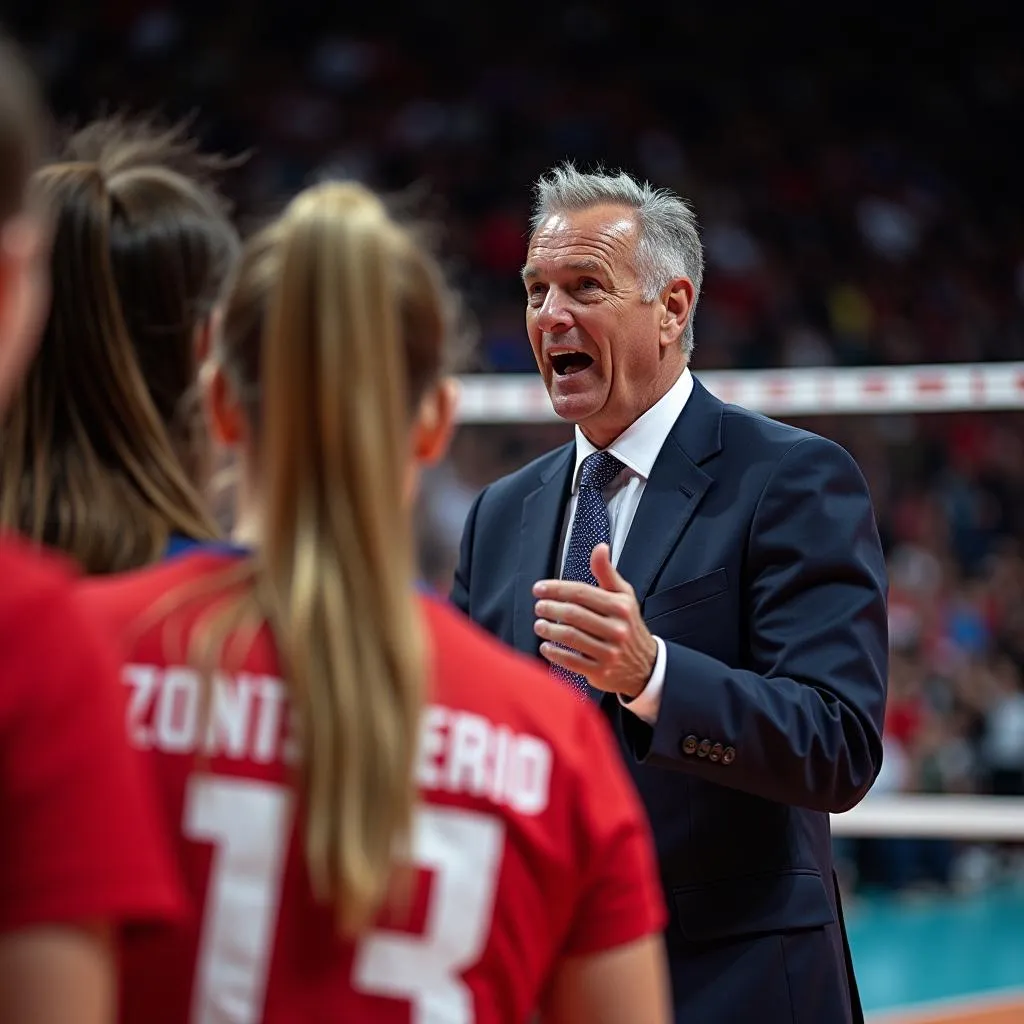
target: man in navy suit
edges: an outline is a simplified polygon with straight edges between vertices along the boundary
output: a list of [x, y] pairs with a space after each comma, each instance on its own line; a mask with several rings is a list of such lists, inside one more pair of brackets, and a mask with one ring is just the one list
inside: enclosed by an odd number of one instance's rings
[[566, 164], [540, 179], [524, 278], [529, 339], [556, 413], [576, 425], [575, 440], [484, 489], [468, 515], [452, 597], [455, 603], [490, 632], [522, 651], [545, 658], [561, 681], [601, 705], [615, 729], [654, 828], [671, 920], [666, 934], [679, 1024], [845, 1024], [862, 1019], [833, 869], [828, 814], [853, 807], [868, 791], [880, 768], [888, 652], [885, 568], [868, 491], [854, 460], [835, 443], [716, 400], [691, 374], [692, 322], [704, 261], [693, 214], [680, 198], [621, 175], [582, 174]]

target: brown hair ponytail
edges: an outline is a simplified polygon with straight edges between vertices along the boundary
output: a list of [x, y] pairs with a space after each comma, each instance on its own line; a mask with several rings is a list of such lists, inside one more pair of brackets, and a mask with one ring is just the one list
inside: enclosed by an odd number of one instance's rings
[[194, 340], [196, 328], [210, 315], [237, 257], [238, 239], [211, 187], [175, 168], [193, 151], [177, 132], [157, 132], [140, 123], [100, 122], [71, 139], [66, 160], [38, 171], [32, 189], [52, 213], [54, 234], [51, 259], [52, 301], [40, 348], [23, 388], [0, 424], [0, 523], [72, 555], [88, 573], [121, 572], [159, 559], [173, 533], [206, 540], [217, 533], [199, 489], [204, 460], [193, 426], [177, 416], [195, 377]]

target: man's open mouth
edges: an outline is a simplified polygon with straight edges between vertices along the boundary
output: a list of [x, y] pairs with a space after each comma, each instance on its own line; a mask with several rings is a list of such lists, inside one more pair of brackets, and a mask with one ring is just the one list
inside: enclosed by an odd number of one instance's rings
[[550, 358], [553, 369], [557, 376], [569, 376], [580, 372], [592, 365], [594, 361], [592, 357], [582, 352], [574, 351], [552, 354]]

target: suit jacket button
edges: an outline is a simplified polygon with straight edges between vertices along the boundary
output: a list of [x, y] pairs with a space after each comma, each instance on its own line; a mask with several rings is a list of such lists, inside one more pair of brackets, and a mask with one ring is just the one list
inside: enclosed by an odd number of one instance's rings
[[722, 765], [729, 765], [733, 763], [736, 757], [736, 750], [731, 746], [726, 746], [722, 754]]
[[691, 755], [694, 754], [697, 748], [698, 742], [695, 736], [691, 735], [683, 739], [681, 746], [682, 752], [687, 755]]
[[723, 746], [719, 743], [715, 743], [712, 747], [708, 757], [710, 761], [717, 762], [722, 758], [723, 752]]
[[702, 758], [707, 757], [711, 748], [711, 741], [705, 738], [701, 742], [697, 751], [698, 756]]

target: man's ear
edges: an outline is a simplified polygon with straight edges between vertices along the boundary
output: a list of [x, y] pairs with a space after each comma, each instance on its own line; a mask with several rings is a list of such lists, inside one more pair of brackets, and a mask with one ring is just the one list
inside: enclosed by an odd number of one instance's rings
[[0, 226], [0, 408], [6, 405], [7, 400], [20, 381], [34, 351], [45, 323], [49, 307], [50, 289], [48, 258], [49, 236], [41, 221], [27, 213]]
[[418, 463], [432, 465], [443, 459], [448, 449], [454, 429], [458, 398], [458, 382], [453, 378], [444, 378], [428, 392], [421, 401], [413, 431], [413, 454]]
[[695, 288], [689, 278], [681, 277], [670, 282], [661, 295], [664, 312], [660, 326], [661, 330], [660, 340], [663, 347], [678, 345], [692, 314], [695, 300]]
[[208, 357], [200, 367], [199, 382], [205, 414], [211, 435], [217, 445], [229, 448], [237, 447], [242, 441], [245, 431], [245, 420], [242, 408], [235, 395], [234, 389], [217, 358]]

